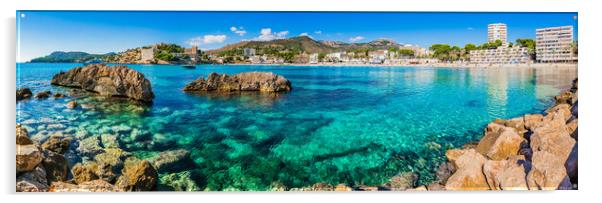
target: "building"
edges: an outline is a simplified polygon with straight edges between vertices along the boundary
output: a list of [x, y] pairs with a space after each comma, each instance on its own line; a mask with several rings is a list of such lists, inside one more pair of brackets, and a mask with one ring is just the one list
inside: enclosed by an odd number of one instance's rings
[[312, 64], [317, 64], [319, 61], [319, 54], [317, 53], [313, 53], [309, 55], [309, 63]]
[[196, 46], [191, 46], [193, 47], [184, 49], [184, 54], [189, 56], [192, 61], [197, 61], [199, 59], [198, 52], [198, 47]]
[[154, 60], [155, 46], [148, 48], [141, 48], [141, 57], [140, 61], [145, 62], [153, 61]]
[[495, 42], [498, 40], [500, 40], [501, 41], [503, 46], [506, 46], [507, 44], [507, 28], [506, 24], [500, 23], [497, 23], [493, 24], [489, 24], [488, 27], [488, 42]]
[[530, 58], [527, 48], [516, 46], [510, 47], [502, 46], [495, 49], [489, 49], [473, 50], [469, 52], [470, 63], [475, 64], [519, 64], [530, 63]]
[[343, 57], [346, 55], [342, 52], [333, 52], [335, 53], [330, 53], [326, 55], [327, 60], [333, 62], [341, 62]]
[[256, 54], [256, 50], [253, 48], [244, 48], [243, 52], [244, 56], [248, 57], [255, 56]]
[[573, 26], [562, 26], [560, 27], [550, 27], [546, 28], [536, 29], [536, 60], [539, 62], [573, 62], [577, 60], [577, 58], [574, 52], [572, 47], [573, 39]]

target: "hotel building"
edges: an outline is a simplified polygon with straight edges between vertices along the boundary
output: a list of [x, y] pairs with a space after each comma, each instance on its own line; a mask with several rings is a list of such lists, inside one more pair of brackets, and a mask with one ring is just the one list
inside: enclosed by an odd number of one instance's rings
[[536, 60], [539, 62], [572, 62], [577, 60], [572, 48], [573, 38], [573, 26], [562, 26], [560, 27], [550, 27], [546, 28], [536, 29]]
[[488, 42], [495, 42], [498, 40], [500, 40], [501, 41], [503, 46], [506, 46], [507, 44], [507, 28], [506, 24], [500, 23], [497, 23], [493, 24], [489, 24], [488, 27]]
[[470, 51], [470, 63], [477, 64], [517, 64], [522, 63], [522, 64], [530, 62], [530, 57], [527, 48], [523, 47], [516, 46], [510, 47], [502, 46], [495, 49], [491, 49], [475, 50]]

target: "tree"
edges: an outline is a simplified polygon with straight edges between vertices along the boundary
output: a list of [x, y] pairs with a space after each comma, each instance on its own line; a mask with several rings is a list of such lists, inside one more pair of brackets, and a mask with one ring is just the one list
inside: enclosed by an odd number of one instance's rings
[[465, 51], [468, 52], [473, 50], [477, 50], [478, 48], [476, 45], [472, 44], [466, 44], [464, 48]]
[[532, 39], [524, 39], [520, 38], [515, 40], [516, 44], [520, 46], [521, 47], [526, 47], [527, 49], [528, 54], [530, 55], [531, 59], [535, 59], [536, 57], [536, 52], [535, 50], [536, 46], [536, 42]]
[[451, 50], [452, 49], [450, 45], [444, 44], [433, 44], [429, 49], [429, 50], [433, 51], [432, 56], [441, 60], [446, 60], [446, 61], [450, 59], [449, 56], [449, 54]]
[[319, 53], [318, 56], [318, 61], [323, 61], [326, 56], [326, 54], [324, 53]]
[[414, 50], [408, 49], [400, 49], [398, 53], [403, 56], [414, 56], [415, 52]]

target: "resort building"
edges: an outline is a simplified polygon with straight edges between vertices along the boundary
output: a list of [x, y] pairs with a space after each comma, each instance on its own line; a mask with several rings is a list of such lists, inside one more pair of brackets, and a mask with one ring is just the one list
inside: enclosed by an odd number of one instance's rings
[[488, 42], [495, 42], [498, 40], [500, 40], [501, 41], [503, 46], [506, 46], [507, 44], [507, 28], [506, 24], [500, 23], [497, 23], [493, 24], [489, 24], [488, 27]]
[[521, 47], [517, 46], [509, 47], [502, 46], [495, 49], [490, 49], [474, 50], [470, 51], [469, 55], [470, 59], [470, 63], [475, 64], [522, 64], [530, 62], [530, 57], [528, 51], [526, 47]]
[[153, 47], [149, 47], [151, 48], [141, 48], [141, 57], [140, 61], [145, 62], [151, 61], [155, 59], [154, 58], [155, 48]]
[[536, 29], [536, 58], [538, 62], [573, 62], [578, 59], [573, 51], [572, 43], [573, 45], [573, 26], [562, 26], [560, 27], [550, 27], [546, 28]]
[[319, 54], [317, 53], [313, 53], [309, 55], [309, 63], [312, 64], [317, 64], [319, 61]]
[[257, 51], [253, 48], [244, 48], [243, 52], [244, 56], [248, 57], [255, 56], [256, 52]]

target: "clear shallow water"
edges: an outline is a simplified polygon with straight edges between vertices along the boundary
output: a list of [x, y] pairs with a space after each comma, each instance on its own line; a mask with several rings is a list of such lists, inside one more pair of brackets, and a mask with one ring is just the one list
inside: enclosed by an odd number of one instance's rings
[[[553, 102], [552, 97], [568, 86], [577, 73], [576, 69], [460, 69], [393, 67], [315, 67], [293, 66], [232, 66], [208, 65], [192, 70], [176, 66], [154, 65], [128, 65], [144, 74], [150, 80], [156, 97], [152, 106], [143, 106], [119, 99], [108, 99], [87, 94], [60, 99], [32, 100], [17, 103], [17, 122], [26, 124], [33, 139], [42, 140], [56, 132], [72, 135], [79, 139], [106, 134], [117, 136], [121, 148], [143, 158], [152, 157], [165, 150], [186, 149], [190, 151], [192, 163], [179, 170], [189, 170], [194, 174], [193, 179], [200, 187], [212, 190], [268, 190], [275, 185], [284, 185], [289, 188], [308, 186], [318, 182], [353, 185], [379, 185], [400, 172], [412, 171], [419, 174], [421, 185], [433, 180], [438, 164], [444, 160], [443, 151], [480, 138], [483, 127], [495, 118], [511, 118], [527, 113], [540, 113]], [[212, 72], [233, 74], [245, 71], [270, 71], [284, 76], [293, 83], [293, 91], [282, 94], [268, 94], [248, 93], [241, 95], [189, 94], [180, 91], [188, 82]], [[49, 85], [53, 74], [75, 67], [80, 64], [17, 64], [17, 87], [30, 87], [34, 93], [43, 90], [68, 93], [69, 89]], [[89, 107], [72, 110], [63, 105], [73, 99]]]

